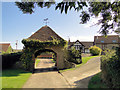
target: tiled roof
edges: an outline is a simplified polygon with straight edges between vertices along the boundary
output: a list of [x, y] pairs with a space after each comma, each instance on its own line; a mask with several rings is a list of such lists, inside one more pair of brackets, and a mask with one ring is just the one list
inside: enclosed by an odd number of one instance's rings
[[68, 42], [70, 47], [72, 45], [75, 43], [75, 42]]
[[80, 42], [86, 47], [84, 48], [91, 48], [89, 47], [93, 46], [93, 42], [82, 42], [84, 41]]
[[113, 43], [120, 43], [120, 39], [119, 35], [108, 35], [107, 37], [101, 36], [94, 36], [94, 42], [97, 43], [104, 43], [108, 44]]
[[0, 53], [2, 51], [6, 52], [7, 51], [9, 46], [10, 46], [10, 43], [0, 43]]
[[51, 36], [58, 39], [63, 39], [58, 35], [48, 26], [44, 26], [41, 28], [27, 39], [36, 39], [41, 41], [45, 41], [52, 40]]
[[[79, 41], [81, 44], [85, 46], [85, 48], [91, 48], [89, 47], [93, 46], [93, 42], [89, 42], [85, 41], [87, 42], [82, 41], [82, 42]], [[69, 46], [71, 47], [74, 43], [75, 45], [75, 42], [69, 42]]]

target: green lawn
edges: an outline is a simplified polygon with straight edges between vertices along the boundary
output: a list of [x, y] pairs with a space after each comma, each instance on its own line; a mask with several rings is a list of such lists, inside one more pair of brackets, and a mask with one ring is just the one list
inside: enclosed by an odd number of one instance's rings
[[3, 70], [2, 73], [2, 88], [22, 88], [22, 87], [24, 84], [28, 79], [31, 75], [32, 73], [19, 69], [6, 69], [8, 70]]
[[54, 59], [51, 59], [52, 62], [55, 63]]
[[86, 63], [87, 63], [87, 61], [95, 57], [99, 57], [97, 56], [91, 56], [87, 57], [82, 57], [82, 63], [81, 64], [77, 64], [75, 68], [66, 69], [64, 70], [60, 70], [60, 72], [68, 71], [69, 70], [73, 70], [77, 68]]
[[89, 80], [88, 88], [108, 88], [102, 81], [101, 76], [101, 72], [92, 77], [90, 81]]
[[35, 63], [36, 67], [37, 65], [40, 61], [40, 59], [36, 59]]

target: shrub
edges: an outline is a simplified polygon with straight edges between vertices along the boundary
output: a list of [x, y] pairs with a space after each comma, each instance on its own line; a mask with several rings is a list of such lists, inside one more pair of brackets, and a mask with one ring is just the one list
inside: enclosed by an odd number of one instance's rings
[[93, 46], [89, 48], [90, 52], [93, 56], [100, 55], [102, 50], [98, 47], [97, 46]]
[[78, 50], [75, 50], [75, 48], [73, 46], [70, 50], [66, 50], [64, 55], [65, 55], [66, 60], [70, 61], [68, 62], [74, 62], [72, 63], [78, 64], [82, 63], [81, 54], [82, 53]]
[[22, 54], [22, 52], [19, 52], [15, 53], [5, 54], [1, 55], [2, 57], [2, 69], [5, 69], [10, 68], [18, 61], [20, 61], [20, 58]]
[[13, 53], [13, 50], [11, 46], [9, 46], [6, 52], [4, 51], [1, 52], [0, 55], [6, 54]]
[[6, 52], [7, 53], [12, 53], [13, 51], [11, 46], [9, 46]]
[[105, 51], [105, 56], [104, 54], [101, 58], [101, 63], [102, 77], [103, 81], [105, 82], [108, 87], [113, 88], [118, 88], [116, 87], [120, 88], [120, 48], [117, 48], [115, 52], [115, 50], [110, 51], [110, 50]]

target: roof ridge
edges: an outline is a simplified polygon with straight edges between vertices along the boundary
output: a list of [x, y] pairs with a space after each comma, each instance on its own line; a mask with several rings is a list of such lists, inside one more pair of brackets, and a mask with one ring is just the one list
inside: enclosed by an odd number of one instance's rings
[[[41, 27], [39, 30], [36, 31], [35, 33], [30, 36], [30, 37], [28, 37], [28, 39], [37, 39], [43, 41], [49, 40], [49, 37], [53, 36], [59, 39], [63, 39], [64, 40], [62, 37], [61, 37], [52, 29], [50, 27], [46, 25], [46, 26]], [[41, 37], [43, 35], [45, 38]], [[47, 30], [45, 31], [45, 30]], [[46, 31], [48, 31], [46, 32]], [[49, 32], [50, 32], [50, 33]], [[51, 40], [52, 40], [52, 39]]]
[[39, 29], [33, 34], [29, 37], [27, 38], [30, 38], [31, 37], [44, 28], [46, 28], [44, 26]]
[[60, 36], [48, 26], [48, 28], [50, 28], [52, 32], [53, 32], [59, 37], [62, 39], [64, 39]]

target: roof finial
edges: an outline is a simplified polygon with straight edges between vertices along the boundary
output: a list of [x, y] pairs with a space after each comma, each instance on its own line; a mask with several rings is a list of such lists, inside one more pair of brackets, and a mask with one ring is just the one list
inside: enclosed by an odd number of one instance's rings
[[44, 22], [46, 25], [50, 22], [48, 22], [48, 18], [46, 18], [45, 20], [44, 18]]
[[70, 37], [68, 35], [68, 44], [70, 44]]
[[68, 42], [70, 42], [70, 37], [68, 35]]

